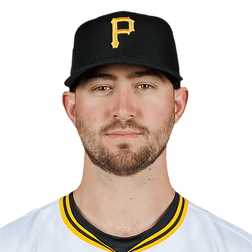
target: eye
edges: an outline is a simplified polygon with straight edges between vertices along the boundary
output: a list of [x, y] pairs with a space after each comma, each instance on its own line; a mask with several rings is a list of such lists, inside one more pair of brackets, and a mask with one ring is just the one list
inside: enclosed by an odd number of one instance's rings
[[148, 90], [154, 88], [152, 85], [148, 84], [142, 84], [138, 85], [139, 89], [144, 90]]
[[[107, 86], [100, 86], [95, 88], [94, 87], [93, 91], [103, 92], [108, 90], [111, 88]], [[143, 87], [140, 89], [145, 90], [146, 90], [146, 91], [151, 89], [154, 88], [152, 85], [146, 84], [141, 84], [136, 87]]]
[[97, 91], [102, 92], [106, 91], [110, 89], [110, 87], [106, 86], [99, 86], [95, 88], [94, 87], [93, 91]]

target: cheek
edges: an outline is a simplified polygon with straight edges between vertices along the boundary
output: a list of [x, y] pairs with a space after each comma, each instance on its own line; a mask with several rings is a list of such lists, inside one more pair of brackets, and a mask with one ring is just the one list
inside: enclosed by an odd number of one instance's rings
[[150, 104], [146, 104], [145, 107], [144, 111], [142, 112], [143, 116], [143, 123], [147, 125], [146, 126], [151, 128], [155, 128], [159, 125], [160, 125], [163, 120], [164, 112], [164, 108], [159, 105], [155, 103], [148, 103]]
[[103, 120], [104, 120], [105, 110], [104, 105], [100, 104], [92, 104], [90, 101], [90, 104], [87, 100], [86, 102], [80, 102], [76, 104], [77, 106], [78, 111], [81, 116], [89, 126], [90, 127], [94, 129], [100, 126], [101, 125]]
[[150, 127], [155, 128], [159, 125], [162, 125], [164, 121], [168, 119], [173, 110], [174, 105], [173, 104], [173, 98], [169, 97], [160, 97], [160, 99], [153, 101], [146, 102], [144, 105], [144, 110], [142, 110], [144, 117], [144, 121], [150, 125]]

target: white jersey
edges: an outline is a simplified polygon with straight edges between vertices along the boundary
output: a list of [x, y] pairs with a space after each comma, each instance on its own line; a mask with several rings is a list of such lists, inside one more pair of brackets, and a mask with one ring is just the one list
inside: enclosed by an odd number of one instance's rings
[[132, 237], [122, 238], [109, 235], [99, 230], [90, 224], [79, 212], [75, 204], [72, 193], [44, 207], [34, 211], [0, 229], [0, 252], [95, 252], [110, 251], [123, 252], [144, 251], [161, 252], [165, 251], [180, 252], [252, 252], [252, 236], [228, 222], [224, 221], [201, 208], [186, 200], [177, 193], [173, 201], [165, 213], [155, 226], [140, 234]]

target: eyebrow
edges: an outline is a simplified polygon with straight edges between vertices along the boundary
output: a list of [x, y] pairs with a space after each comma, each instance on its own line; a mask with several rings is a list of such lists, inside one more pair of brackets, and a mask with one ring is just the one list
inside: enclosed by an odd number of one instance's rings
[[[141, 78], [147, 76], [148, 76], [160, 79], [163, 82], [165, 82], [165, 80], [161, 73], [158, 71], [152, 69], [149, 69], [141, 71], [136, 71], [131, 73], [126, 76], [129, 79]], [[82, 83], [84, 82], [85, 83], [89, 82], [95, 79], [113, 80], [117, 80], [118, 78], [115, 76], [111, 74], [93, 72], [93, 71], [83, 76]]]
[[164, 81], [164, 77], [157, 71], [150, 69], [151, 70], [147, 69], [149, 70], [139, 71], [133, 72], [128, 75], [127, 78], [132, 79], [137, 78], [141, 78], [147, 76], [148, 76], [160, 79], [162, 82], [166, 82]]
[[99, 79], [111, 80], [115, 80], [118, 78], [114, 76], [114, 75], [102, 73], [93, 73], [90, 75], [86, 75], [84, 76], [85, 80], [86, 80], [90, 81], [88, 80]]

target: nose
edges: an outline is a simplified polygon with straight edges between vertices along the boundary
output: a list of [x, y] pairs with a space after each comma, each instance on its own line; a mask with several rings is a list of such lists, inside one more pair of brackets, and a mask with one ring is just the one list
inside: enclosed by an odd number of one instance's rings
[[113, 105], [112, 112], [113, 118], [118, 119], [124, 120], [133, 119], [136, 115], [136, 111], [134, 99], [133, 95], [130, 90], [121, 90], [119, 93], [115, 94], [114, 104]]

